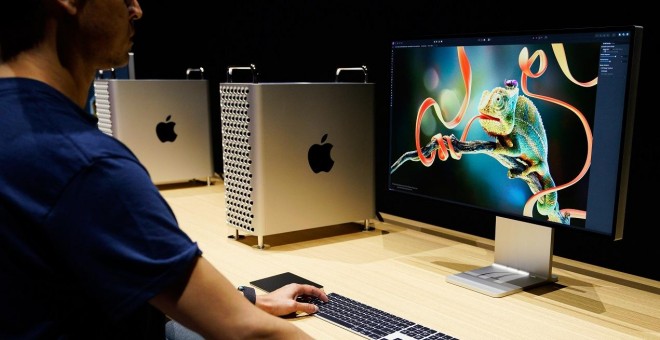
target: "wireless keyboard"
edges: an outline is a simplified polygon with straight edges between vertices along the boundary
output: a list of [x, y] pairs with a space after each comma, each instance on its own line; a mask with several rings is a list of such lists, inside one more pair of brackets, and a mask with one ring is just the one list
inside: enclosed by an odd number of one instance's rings
[[313, 299], [309, 301], [319, 307], [319, 311], [314, 316], [339, 326], [356, 334], [370, 339], [391, 340], [399, 339], [401, 340], [422, 339], [426, 340], [447, 339], [458, 339], [456, 338], [397, 316], [391, 314], [352, 299], [343, 296], [336, 293], [328, 293], [329, 301], [325, 303], [318, 299]]

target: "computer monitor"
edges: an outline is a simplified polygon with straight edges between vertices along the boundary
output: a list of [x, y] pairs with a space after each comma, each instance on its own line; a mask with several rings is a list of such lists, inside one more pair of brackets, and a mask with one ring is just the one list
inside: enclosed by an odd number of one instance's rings
[[[471, 210], [495, 217], [494, 263], [489, 266], [448, 276], [447, 281], [492, 296], [499, 297], [557, 280], [552, 271], [554, 228], [599, 234], [614, 241], [622, 238], [625, 210], [642, 28], [631, 26], [438, 36], [391, 41], [389, 118], [383, 151], [388, 164], [380, 165], [386, 187], [377, 194], [377, 210], [386, 219], [442, 226], [443, 220], [466, 218]], [[456, 217], [452, 207], [461, 210], [464, 215]]]

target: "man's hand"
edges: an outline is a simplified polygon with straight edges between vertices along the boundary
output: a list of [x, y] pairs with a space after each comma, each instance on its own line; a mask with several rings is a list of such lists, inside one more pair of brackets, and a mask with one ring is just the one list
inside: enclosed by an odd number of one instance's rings
[[328, 298], [323, 290], [312, 285], [291, 283], [267, 294], [257, 295], [256, 306], [272, 315], [281, 316], [297, 312], [303, 312], [308, 314], [312, 314], [318, 311], [318, 307], [311, 303], [301, 302], [296, 299], [300, 296], [306, 296], [315, 297], [324, 302], [328, 302]]

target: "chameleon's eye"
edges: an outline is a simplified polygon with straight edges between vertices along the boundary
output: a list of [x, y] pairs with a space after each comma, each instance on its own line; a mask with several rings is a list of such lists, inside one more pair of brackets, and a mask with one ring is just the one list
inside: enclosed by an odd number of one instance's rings
[[500, 95], [498, 94], [493, 96], [493, 106], [497, 108], [501, 108], [502, 107], [504, 103], [503, 104], [504, 98]]

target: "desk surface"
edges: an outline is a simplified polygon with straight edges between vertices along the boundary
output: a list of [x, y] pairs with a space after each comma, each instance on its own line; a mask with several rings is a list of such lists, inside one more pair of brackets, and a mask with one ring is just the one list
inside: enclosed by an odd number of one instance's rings
[[[292, 272], [323, 285], [327, 292], [335, 292], [462, 339], [660, 339], [660, 282], [554, 256], [553, 273], [559, 277], [558, 282], [501, 298], [494, 298], [445, 282], [445, 276], [491, 264], [493, 260], [492, 241], [439, 228], [431, 232], [377, 221], [374, 231], [363, 231], [361, 225], [352, 223], [264, 237], [265, 249], [257, 249], [257, 237], [249, 236], [236, 240], [227, 237], [235, 231], [225, 225], [224, 188], [221, 181], [209, 186], [161, 188], [161, 192], [172, 207], [182, 228], [200, 245], [205, 257], [237, 286], [261, 278], [285, 272]], [[314, 317], [307, 316], [290, 320], [317, 339], [364, 339], [339, 327]]]

